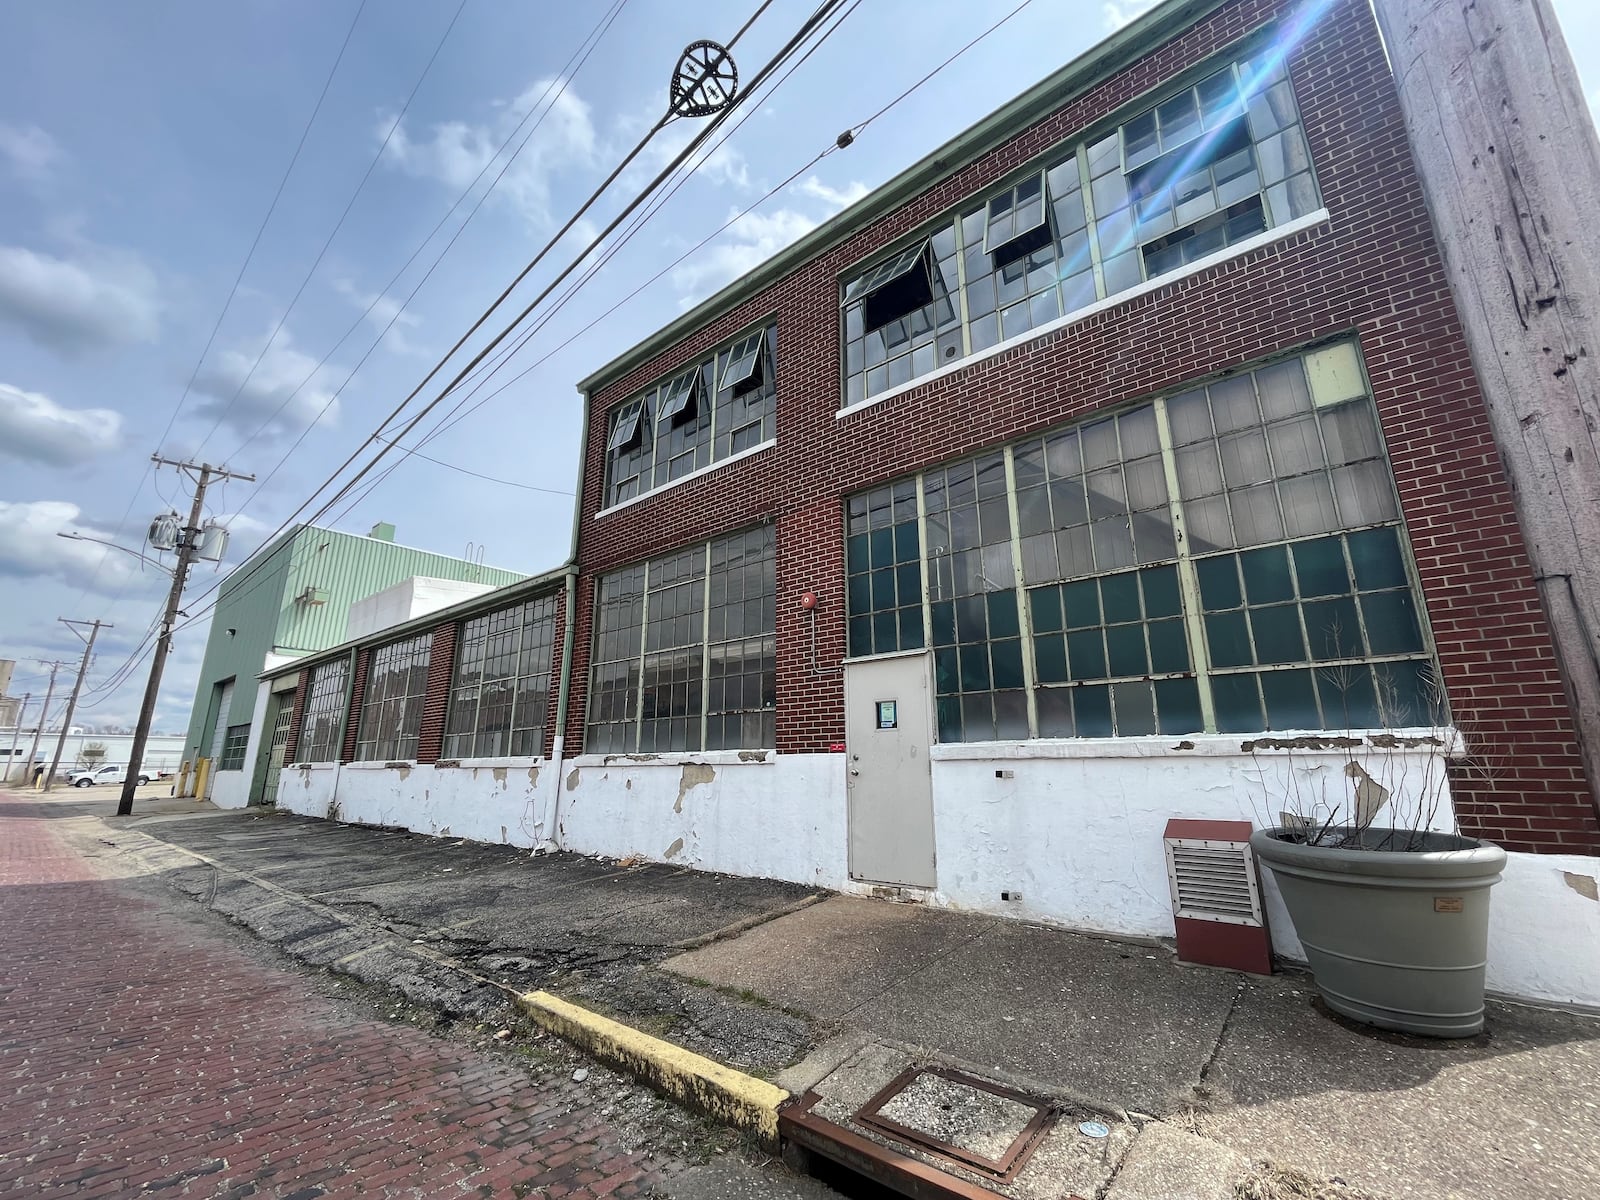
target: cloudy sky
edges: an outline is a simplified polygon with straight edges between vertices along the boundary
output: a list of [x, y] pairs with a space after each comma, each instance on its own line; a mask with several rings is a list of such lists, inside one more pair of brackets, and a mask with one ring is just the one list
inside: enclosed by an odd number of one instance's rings
[[[96, 726], [133, 723], [144, 669], [127, 670], [159, 609], [166, 579], [134, 557], [55, 536], [64, 529], [137, 547], [153, 514], [189, 503], [185, 482], [170, 469], [148, 470], [151, 451], [201, 457], [262, 479], [212, 489], [208, 513], [232, 524], [235, 562], [291, 513], [384, 419], [660, 113], [677, 53], [696, 38], [727, 39], [754, 7], [749, 0], [512, 5], [483, 0], [149, 0], [0, 5], [8, 68], [0, 77], [0, 657], [20, 660], [11, 692], [42, 692], [41, 658], [76, 658], [80, 646], [56, 617], [108, 619], [79, 720]], [[336, 506], [322, 522], [358, 532], [391, 520], [402, 543], [448, 554], [484, 546], [489, 564], [532, 572], [558, 564], [568, 538], [579, 414], [574, 381], [1149, 7], [1139, 0], [1036, 0], [841, 152], [811, 160], [1012, 8], [1015, 1], [869, 0], [745, 121], [633, 239], [472, 400], [533, 368], [365, 491]], [[182, 730], [208, 628], [202, 618], [177, 636], [156, 726]], [[747, 78], [813, 8], [813, 0], [776, 0], [737, 49]], [[1600, 5], [1555, 0], [1581, 74], [1600, 87]], [[683, 123], [663, 133], [620, 183], [637, 187], [693, 134]], [[191, 578], [190, 608], [222, 577], [206, 565]], [[673, 261], [756, 201], [756, 208], [679, 266]], [[528, 279], [523, 302], [567, 260], [560, 252]]]

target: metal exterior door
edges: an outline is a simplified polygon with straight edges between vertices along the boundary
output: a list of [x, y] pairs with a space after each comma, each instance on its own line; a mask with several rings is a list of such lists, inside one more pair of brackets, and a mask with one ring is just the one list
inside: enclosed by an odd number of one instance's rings
[[932, 889], [936, 882], [929, 746], [934, 735], [929, 657], [921, 651], [845, 664], [849, 872], [855, 880]]
[[264, 776], [255, 790], [257, 798], [251, 802], [263, 805], [275, 805], [277, 792], [293, 715], [293, 692], [272, 694], [273, 713], [268, 751], [264, 758]]

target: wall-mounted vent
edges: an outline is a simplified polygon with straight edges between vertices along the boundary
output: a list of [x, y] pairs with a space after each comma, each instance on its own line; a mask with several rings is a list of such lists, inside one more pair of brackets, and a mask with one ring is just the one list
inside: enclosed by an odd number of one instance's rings
[[1258, 869], [1249, 845], [1250, 822], [1175, 819], [1168, 822], [1163, 838], [1179, 957], [1185, 961], [1266, 974], [1271, 972], [1270, 942], [1264, 918]]

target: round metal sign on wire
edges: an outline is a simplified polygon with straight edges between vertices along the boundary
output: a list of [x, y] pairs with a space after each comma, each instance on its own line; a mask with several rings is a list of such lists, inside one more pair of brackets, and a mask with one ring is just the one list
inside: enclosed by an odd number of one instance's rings
[[737, 69], [727, 49], [714, 41], [702, 40], [690, 44], [681, 55], [674, 72], [670, 93], [670, 110], [674, 115], [693, 117], [709, 115], [720, 110], [730, 103], [737, 91], [738, 82]]

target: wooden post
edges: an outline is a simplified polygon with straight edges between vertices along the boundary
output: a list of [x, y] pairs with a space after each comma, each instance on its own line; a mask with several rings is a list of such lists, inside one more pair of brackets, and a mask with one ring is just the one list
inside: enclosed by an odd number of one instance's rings
[[1584, 94], [1548, 0], [1373, 0], [1393, 69], [1409, 137], [1473, 361], [1481, 383], [1571, 701], [1591, 790], [1600, 806], [1600, 148]]

